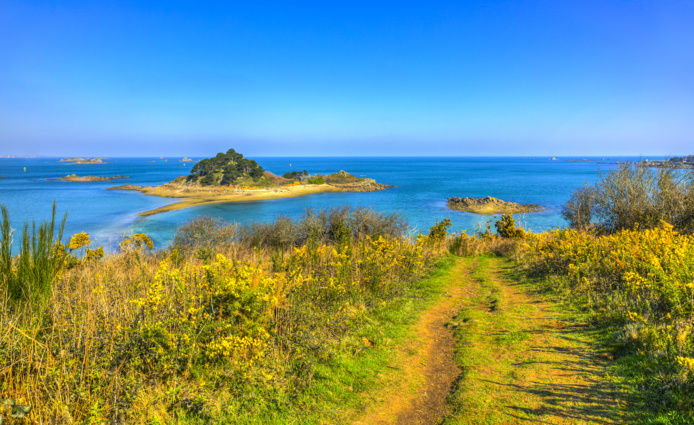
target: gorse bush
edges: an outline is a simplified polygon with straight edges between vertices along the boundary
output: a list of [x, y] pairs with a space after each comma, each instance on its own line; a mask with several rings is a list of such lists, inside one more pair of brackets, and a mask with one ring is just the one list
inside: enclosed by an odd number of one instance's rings
[[592, 185], [587, 185], [574, 191], [571, 197], [564, 207], [562, 214], [572, 228], [581, 230], [593, 227], [599, 232], [607, 233], [634, 228], [637, 224], [642, 228], [656, 228], [661, 220], [670, 223], [680, 232], [687, 233], [694, 231], [694, 171], [669, 167], [653, 169], [639, 163], [624, 163], [601, 175], [599, 181]]
[[495, 225], [498, 235], [503, 238], [516, 239], [522, 239], [526, 237], [526, 233], [523, 229], [516, 226], [515, 220], [512, 214], [505, 214], [501, 216], [500, 220], [496, 221]]
[[678, 234], [667, 222], [661, 222], [660, 227], [643, 230], [622, 230], [610, 235], [596, 236], [590, 233], [573, 230], [558, 230], [540, 235], [532, 239], [525, 262], [531, 266], [530, 271], [547, 279], [547, 285], [566, 294], [576, 302], [589, 308], [600, 322], [614, 329], [616, 348], [621, 355], [635, 354], [640, 365], [641, 390], [645, 401], [655, 411], [676, 411], [694, 420], [694, 279], [694, 236]]
[[[120, 253], [95, 261], [89, 258], [88, 234], [77, 234], [72, 240], [74, 250], [85, 249], [85, 260], [75, 261], [54, 279], [54, 289], [39, 321], [28, 310], [0, 310], [0, 328], [5, 330], [0, 345], [0, 400], [12, 398], [18, 405], [31, 407], [30, 419], [58, 423], [207, 422], [224, 419], [257, 422], [260, 415], [289, 406], [309, 391], [321, 366], [346, 353], [357, 353], [365, 347], [359, 331], [375, 315], [392, 303], [407, 302], [413, 283], [425, 273], [440, 251], [421, 237], [415, 240], [405, 237], [405, 227], [400, 216], [347, 208], [307, 212], [303, 220], [279, 219], [272, 223], [238, 226], [203, 217], [190, 221], [180, 228], [170, 250], [146, 251], [149, 239], [140, 234], [128, 239]], [[388, 344], [383, 335], [370, 335], [370, 344]], [[210, 255], [200, 256], [200, 249], [212, 250]], [[1, 287], [0, 296], [7, 296], [7, 287]], [[283, 257], [273, 254], [282, 247]]]
[[430, 228], [430, 230], [427, 236], [427, 242], [434, 245], [438, 245], [442, 243], [446, 238], [448, 233], [448, 229], [452, 224], [451, 219], [445, 218], [440, 222], [436, 221], [436, 224]]

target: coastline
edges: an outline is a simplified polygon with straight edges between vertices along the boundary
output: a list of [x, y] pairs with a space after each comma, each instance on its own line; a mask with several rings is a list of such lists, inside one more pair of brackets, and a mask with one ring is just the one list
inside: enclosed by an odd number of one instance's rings
[[124, 185], [112, 187], [107, 190], [124, 190], [137, 191], [146, 195], [181, 199], [181, 201], [139, 213], [138, 216], [144, 217], [204, 204], [231, 202], [244, 202], [297, 197], [320, 193], [341, 192], [368, 192], [382, 190], [395, 186], [376, 183], [372, 181], [344, 184], [313, 184], [293, 186], [285, 186], [266, 188], [255, 188], [249, 189], [214, 187], [210, 188], [202, 188], [193, 186], [170, 183], [159, 186], [148, 186]]

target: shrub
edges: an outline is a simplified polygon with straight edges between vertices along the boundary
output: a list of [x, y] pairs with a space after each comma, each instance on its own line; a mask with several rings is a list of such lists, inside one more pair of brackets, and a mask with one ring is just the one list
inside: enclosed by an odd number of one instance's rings
[[597, 232], [606, 233], [633, 228], [637, 225], [647, 229], [657, 227], [662, 220], [672, 223], [678, 231], [689, 232], [694, 231], [694, 172], [690, 170], [682, 170], [671, 166], [653, 169], [638, 163], [624, 163], [605, 174], [601, 173], [599, 181], [592, 185], [587, 185], [575, 191], [563, 208], [562, 215], [573, 229], [585, 229], [595, 225]]
[[294, 247], [309, 243], [313, 245], [320, 244], [345, 242], [352, 239], [362, 240], [367, 237], [376, 238], [380, 236], [403, 237], [407, 230], [407, 223], [401, 214], [377, 212], [369, 208], [360, 207], [353, 209], [347, 206], [316, 210], [312, 209], [307, 210], [301, 218], [295, 221], [287, 217], [278, 217], [275, 221], [268, 223], [255, 223], [241, 227], [239, 231], [239, 242], [246, 246], [253, 246], [272, 249], [276, 248], [283, 249], [289, 247]]
[[447, 234], [447, 230], [452, 224], [450, 219], [446, 218], [440, 222], [436, 221], [436, 224], [430, 228], [430, 230], [427, 236], [427, 242], [433, 245], [438, 245], [442, 243], [446, 238]]
[[208, 215], [193, 218], [178, 227], [173, 239], [172, 246], [182, 252], [187, 254], [198, 253], [209, 258], [211, 251], [216, 250], [220, 252], [232, 244], [237, 240], [239, 234], [238, 229], [238, 224], [233, 223], [229, 223], [219, 218], [212, 217]]
[[126, 238], [121, 242], [120, 247], [122, 251], [143, 250], [145, 249], [152, 250], [154, 246], [153, 242], [149, 236], [143, 233], [138, 234], [133, 234], [130, 238]]
[[309, 179], [308, 182], [310, 184], [316, 184], [316, 185], [320, 184], [324, 184], [325, 182], [324, 178], [319, 176], [319, 177], [313, 179]]
[[[31, 408], [31, 422], [82, 423], [209, 423], [215, 420], [227, 423], [273, 423], [280, 410], [308, 397], [320, 367], [363, 350], [364, 330], [373, 326], [371, 318], [381, 318], [387, 305], [408, 302], [420, 285], [412, 284], [427, 271], [435, 252], [420, 239], [365, 234], [390, 228], [404, 236], [403, 223], [396, 215], [343, 207], [329, 210], [309, 211], [300, 221], [282, 217], [273, 222], [244, 228], [248, 234], [227, 231], [237, 226], [214, 220], [210, 236], [238, 248], [228, 255], [212, 251], [209, 261], [183, 255], [175, 248], [145, 255], [131, 248], [145, 249], [148, 240], [141, 234], [132, 236], [123, 251], [98, 261], [82, 261], [59, 276], [52, 299], [39, 319], [25, 310], [0, 308], [0, 329], [5, 330], [0, 346], [0, 369], [7, 371], [0, 386], [0, 400], [12, 399]], [[198, 217], [177, 232], [179, 246], [194, 253], [200, 246], [198, 237], [208, 219]], [[287, 247], [283, 261], [272, 260], [273, 251], [245, 245], [242, 238], [256, 235], [271, 244], [304, 242], [295, 247]], [[373, 331], [370, 344], [389, 344], [383, 333]], [[320, 233], [319, 240], [307, 238], [306, 229]], [[0, 300], [7, 290], [0, 285]]]
[[516, 239], [522, 239], [526, 236], [525, 232], [522, 228], [516, 227], [515, 219], [512, 214], [505, 214], [501, 216], [501, 219], [495, 222], [495, 225], [498, 235], [503, 238]]

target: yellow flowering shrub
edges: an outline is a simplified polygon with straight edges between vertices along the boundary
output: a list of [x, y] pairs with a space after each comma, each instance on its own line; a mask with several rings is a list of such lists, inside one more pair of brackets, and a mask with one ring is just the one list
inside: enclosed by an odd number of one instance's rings
[[90, 236], [87, 232], [83, 232], [73, 235], [67, 247], [71, 250], [76, 250], [89, 245], [90, 243]]
[[[257, 404], [248, 396], [260, 387], [257, 397], [265, 403], [307, 390], [318, 364], [363, 347], [362, 336], [355, 337], [367, 313], [406, 293], [413, 281], [425, 273], [434, 256], [432, 247], [423, 236], [414, 241], [390, 237], [343, 238], [336, 244], [309, 243], [274, 254], [256, 245], [206, 257], [182, 254], [179, 250], [143, 252], [154, 245], [145, 234], [137, 234], [122, 241], [122, 254], [105, 256], [103, 247], [85, 250], [85, 260], [72, 259], [81, 266], [69, 268], [57, 284], [58, 292], [46, 313], [52, 326], [42, 330], [40, 345], [27, 338], [36, 322], [19, 323], [8, 309], [0, 319], [11, 318], [16, 327], [7, 332], [11, 347], [1, 365], [13, 365], [11, 385], [0, 388], [0, 397], [25, 397], [39, 418], [61, 414], [57, 421], [85, 423], [91, 421], [128, 423], [152, 418], [150, 411], [163, 412], [163, 423], [175, 422], [176, 417], [196, 416], [202, 423], [215, 419], [207, 414], [222, 405], [240, 412]], [[88, 243], [84, 233], [72, 246]]]
[[[609, 235], [597, 236], [588, 232], [572, 230], [558, 230], [539, 235], [528, 243], [526, 261], [532, 264], [532, 270], [548, 277], [553, 286], [569, 291], [575, 299], [590, 307], [595, 314], [606, 323], [619, 329], [619, 341], [648, 357], [656, 364], [666, 364], [665, 369], [676, 367], [685, 372], [692, 368], [694, 353], [694, 339], [691, 332], [694, 321], [694, 235], [679, 234], [665, 221], [658, 228], [623, 230]], [[694, 380], [683, 379], [675, 384], [684, 393], [694, 390]], [[694, 376], [686, 373], [677, 376]]]

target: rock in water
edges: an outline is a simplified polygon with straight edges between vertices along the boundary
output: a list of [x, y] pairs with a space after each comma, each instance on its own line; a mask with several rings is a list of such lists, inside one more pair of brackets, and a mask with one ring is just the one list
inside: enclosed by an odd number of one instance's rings
[[502, 214], [511, 214], [537, 212], [544, 209], [542, 206], [534, 204], [520, 204], [512, 202], [507, 202], [493, 197], [479, 198], [463, 197], [465, 198], [456, 197], [448, 198], [447, 205], [453, 210], [455, 210], [487, 215]]

